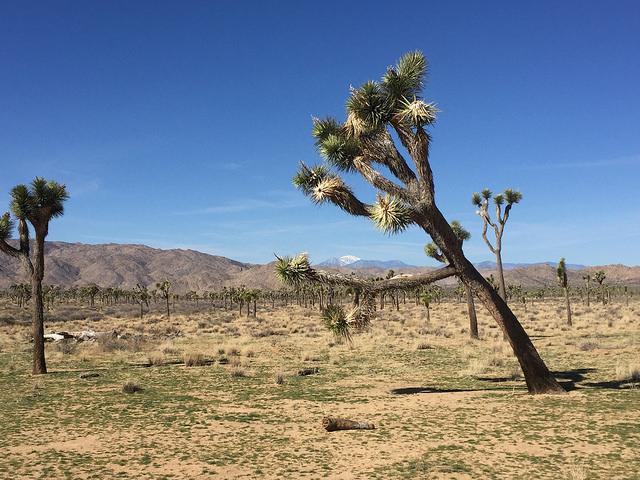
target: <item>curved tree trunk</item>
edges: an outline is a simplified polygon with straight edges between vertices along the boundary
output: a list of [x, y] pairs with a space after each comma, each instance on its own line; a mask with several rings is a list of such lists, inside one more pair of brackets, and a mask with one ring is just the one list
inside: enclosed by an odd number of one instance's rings
[[466, 294], [468, 311], [469, 321], [470, 338], [474, 339], [478, 339], [479, 337], [477, 318], [473, 295], [470, 287], [466, 284], [464, 284]]
[[501, 298], [507, 303], [506, 287], [504, 277], [503, 266], [502, 261], [501, 252], [500, 248], [496, 248], [496, 263], [497, 273], [499, 285], [499, 293]]
[[564, 289], [566, 301], [567, 319], [567, 324], [568, 326], [572, 326], [572, 315], [570, 301], [568, 287], [565, 286]]
[[422, 227], [433, 239], [451, 264], [456, 270], [459, 277], [475, 294], [487, 309], [501, 328], [513, 351], [522, 369], [529, 392], [533, 394], [546, 393], [561, 393], [565, 391], [549, 370], [537, 351], [526, 332], [506, 303], [465, 256], [461, 246], [450, 226], [438, 208], [433, 203], [426, 207], [424, 214], [419, 220]]

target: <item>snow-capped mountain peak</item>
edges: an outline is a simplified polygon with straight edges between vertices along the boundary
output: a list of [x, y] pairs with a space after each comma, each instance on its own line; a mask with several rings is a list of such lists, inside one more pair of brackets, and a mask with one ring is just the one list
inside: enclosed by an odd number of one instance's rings
[[360, 258], [352, 255], [344, 255], [346, 256], [342, 256], [338, 259], [341, 265], [347, 265], [351, 264], [360, 260]]

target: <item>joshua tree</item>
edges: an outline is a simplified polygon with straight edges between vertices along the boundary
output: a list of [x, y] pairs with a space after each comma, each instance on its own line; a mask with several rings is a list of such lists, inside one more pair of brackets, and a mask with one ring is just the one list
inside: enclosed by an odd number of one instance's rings
[[422, 303], [425, 307], [427, 311], [427, 324], [431, 323], [430, 322], [430, 305], [433, 298], [432, 294], [429, 289], [423, 289], [420, 294], [419, 298]]
[[144, 305], [149, 309], [149, 300], [151, 296], [146, 285], [137, 284], [133, 292], [135, 300], [139, 304], [140, 308], [140, 319], [143, 319], [144, 309]]
[[[390, 288], [413, 288], [455, 275], [467, 284], [488, 309], [507, 337], [521, 366], [530, 393], [559, 392], [563, 390], [546, 366], [523, 328], [505, 302], [491, 287], [465, 256], [458, 238], [436, 204], [433, 174], [429, 159], [430, 136], [425, 129], [435, 122], [437, 110], [434, 104], [425, 102], [421, 97], [426, 69], [426, 59], [420, 51], [404, 55], [395, 67], [389, 67], [380, 82], [370, 81], [358, 88], [352, 88], [347, 104], [347, 118], [343, 124], [332, 118], [314, 119], [312, 131], [319, 151], [329, 164], [309, 167], [302, 163], [293, 181], [296, 186], [316, 203], [330, 202], [352, 215], [370, 218], [379, 228], [388, 233], [398, 233], [415, 224], [429, 235], [447, 262], [446, 266], [426, 274], [411, 276], [400, 276], [377, 282], [347, 278], [317, 271], [310, 267], [305, 256], [285, 259], [278, 263], [277, 270], [283, 278], [293, 284], [310, 281], [362, 286], [366, 311], [372, 296]], [[339, 175], [330, 171], [331, 166], [339, 171], [358, 173], [378, 191], [377, 200], [371, 204], [361, 201]], [[394, 143], [395, 134], [416, 167], [412, 169]], [[377, 165], [384, 167], [396, 178], [391, 179], [376, 169]], [[372, 313], [373, 309], [358, 314], [359, 319]]]
[[[472, 203], [478, 207], [477, 214], [482, 218], [483, 224], [482, 237], [489, 249], [496, 257], [496, 263], [499, 285], [499, 293], [503, 300], [507, 300], [501, 253], [502, 249], [502, 239], [504, 232], [504, 228], [509, 216], [513, 204], [519, 203], [522, 198], [522, 193], [510, 189], [506, 189], [503, 194], [494, 195], [495, 212], [496, 218], [494, 222], [488, 210], [492, 193], [489, 189], [485, 189], [480, 193], [473, 193], [472, 198]], [[495, 245], [492, 244], [487, 237], [487, 229], [489, 225], [494, 229], [495, 237]], [[504, 212], [502, 212], [502, 208], [506, 201]]]
[[572, 327], [572, 318], [570, 302], [568, 286], [567, 269], [566, 271], [565, 259], [561, 258], [556, 269], [558, 282], [560, 287], [563, 288], [566, 300], [567, 318], [567, 325]]
[[595, 272], [593, 276], [593, 280], [600, 285], [600, 291], [602, 300], [602, 304], [606, 305], [604, 280], [606, 279], [606, 275], [604, 271], [602, 270], [598, 270], [600, 271]]
[[581, 278], [586, 281], [585, 282], [586, 286], [586, 306], [589, 307], [590, 305], [590, 289], [591, 275], [587, 273]]
[[160, 296], [165, 299], [166, 305], [167, 317], [170, 318], [170, 294], [171, 284], [169, 280], [166, 279], [161, 282], [156, 283], [156, 289], [160, 292]]
[[[467, 301], [470, 331], [470, 337], [473, 339], [478, 339], [479, 337], [476, 311], [474, 302], [473, 293], [469, 285], [463, 282]], [[472, 236], [470, 232], [465, 229], [459, 222], [455, 220], [451, 222], [451, 227], [454, 233], [459, 240], [461, 245]], [[425, 246], [425, 253], [429, 256], [443, 263], [447, 261], [434, 243], [430, 243]]]
[[[5, 241], [10, 237], [14, 227], [14, 222], [7, 212], [0, 219], [0, 250], [9, 255], [20, 259], [26, 274], [30, 277], [32, 294], [34, 299], [33, 306], [32, 322], [34, 343], [33, 356], [33, 374], [47, 374], [45, 357], [44, 336], [44, 308], [42, 283], [44, 276], [44, 248], [50, 220], [62, 216], [64, 212], [64, 202], [69, 198], [65, 186], [53, 181], [48, 181], [37, 176], [29, 186], [25, 185], [18, 185], [11, 190], [11, 210], [18, 222], [19, 241], [17, 249]], [[28, 222], [35, 232], [35, 239], [33, 256], [30, 255], [30, 243]]]

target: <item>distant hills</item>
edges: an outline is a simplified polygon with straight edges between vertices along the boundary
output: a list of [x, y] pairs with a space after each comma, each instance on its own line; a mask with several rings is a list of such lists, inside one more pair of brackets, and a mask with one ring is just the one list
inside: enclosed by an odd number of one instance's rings
[[[175, 292], [214, 290], [226, 286], [236, 286], [245, 285], [252, 288], [277, 289], [283, 286], [274, 274], [274, 264], [255, 265], [192, 250], [175, 249], [163, 250], [142, 245], [122, 244], [100, 244], [96, 245], [60, 242], [46, 242], [46, 268], [45, 283], [65, 286], [95, 284], [102, 286], [117, 286], [130, 289], [138, 283], [149, 285], [166, 278], [171, 281]], [[326, 260], [315, 267], [365, 276], [385, 276], [390, 269], [398, 273], [417, 273], [431, 270], [435, 267], [414, 266], [395, 260], [364, 260], [354, 256], [349, 255]], [[545, 262], [534, 264], [505, 263], [505, 281], [531, 287], [556, 284], [555, 262]], [[607, 275], [607, 283], [618, 283], [640, 288], [640, 267], [631, 267], [620, 265], [589, 267], [582, 265], [569, 265], [570, 283], [579, 284], [586, 270], [603, 269]], [[5, 288], [14, 283], [24, 282], [25, 278], [18, 260], [0, 254], [0, 288]], [[495, 274], [495, 264], [491, 262], [482, 262], [476, 265], [484, 276]], [[454, 284], [456, 279], [446, 279], [443, 284]]]
[[334, 257], [326, 260], [314, 266], [322, 268], [348, 267], [354, 269], [365, 269], [376, 268], [389, 270], [390, 269], [416, 268], [401, 261], [395, 260], [384, 261], [378, 260], [364, 260], [352, 255], [348, 255], [340, 257]]
[[[389, 260], [385, 261], [377, 260], [364, 260], [352, 255], [347, 255], [340, 257], [333, 257], [315, 265], [324, 268], [348, 267], [352, 269], [366, 269], [370, 268], [391, 269], [418, 269], [423, 267], [407, 264], [398, 260]], [[541, 262], [539, 263], [503, 263], [503, 270], [509, 270], [529, 267], [535, 265], [547, 265], [555, 267], [558, 262]], [[491, 261], [485, 261], [473, 264], [480, 270], [496, 270], [496, 263]], [[567, 268], [575, 270], [581, 270], [587, 268], [587, 266], [578, 264], [567, 264]]]

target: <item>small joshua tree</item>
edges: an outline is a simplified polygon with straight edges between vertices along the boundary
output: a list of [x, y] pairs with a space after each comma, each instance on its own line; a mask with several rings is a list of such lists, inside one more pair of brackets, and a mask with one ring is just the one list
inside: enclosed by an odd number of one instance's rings
[[420, 297], [419, 295], [420, 300], [425, 307], [427, 312], [427, 324], [430, 324], [430, 309], [431, 303], [433, 299], [433, 295], [429, 288], [424, 288], [420, 293]]
[[[452, 276], [458, 276], [484, 304], [504, 332], [522, 368], [530, 393], [564, 392], [542, 360], [527, 334], [511, 310], [464, 255], [460, 241], [436, 204], [434, 180], [429, 158], [430, 138], [427, 128], [434, 124], [438, 110], [434, 104], [426, 102], [421, 97], [427, 65], [422, 52], [412, 52], [403, 56], [396, 66], [389, 67], [380, 82], [368, 81], [358, 88], [352, 88], [347, 104], [347, 117], [343, 123], [333, 118], [314, 119], [312, 132], [319, 152], [329, 164], [310, 167], [302, 163], [292, 182], [315, 203], [332, 203], [349, 214], [369, 218], [382, 230], [390, 234], [400, 233], [414, 224], [429, 235], [448, 264], [425, 275], [400, 276], [376, 282], [317, 271], [311, 267], [305, 255], [279, 260], [276, 270], [282, 279], [294, 286], [307, 281], [361, 287], [363, 301], [351, 320], [353, 324], [367, 320], [373, 311], [375, 295], [391, 288], [408, 290]], [[378, 192], [374, 203], [362, 202], [339, 174], [333, 172], [331, 168], [344, 172], [357, 173]], [[408, 154], [415, 168], [411, 168], [394, 142], [394, 134]], [[385, 176], [376, 166], [383, 166], [393, 177]], [[518, 194], [512, 192], [508, 197], [513, 204]]]
[[[47, 373], [44, 342], [44, 300], [42, 283], [44, 276], [44, 248], [50, 220], [62, 216], [64, 212], [64, 203], [68, 198], [66, 187], [54, 181], [48, 181], [37, 176], [29, 186], [25, 185], [18, 185], [11, 190], [11, 210], [18, 222], [18, 233], [19, 237], [18, 248], [14, 247], [7, 242], [14, 228], [14, 222], [7, 212], [0, 219], [0, 250], [10, 256], [20, 259], [26, 274], [30, 277], [32, 294], [34, 298], [32, 320], [34, 345], [33, 352], [33, 374], [43, 374]], [[35, 238], [33, 255], [30, 255], [30, 243], [28, 222], [35, 232]]]
[[149, 301], [151, 296], [146, 285], [137, 284], [133, 292], [135, 300], [139, 304], [140, 308], [140, 319], [143, 319], [144, 309], [144, 305], [149, 309]]
[[171, 295], [170, 294], [171, 284], [169, 280], [166, 279], [161, 282], [156, 283], [156, 289], [160, 292], [160, 296], [165, 299], [166, 307], [167, 317], [170, 318], [170, 299]]
[[[513, 205], [520, 202], [522, 195], [520, 192], [510, 189], [506, 189], [503, 194], [494, 195], [495, 212], [496, 220], [492, 220], [489, 210], [489, 205], [492, 197], [492, 193], [489, 189], [485, 189], [480, 193], [473, 193], [472, 198], [472, 203], [478, 207], [477, 214], [482, 218], [483, 224], [482, 237], [489, 249], [496, 257], [496, 263], [499, 285], [499, 294], [503, 300], [507, 300], [502, 261], [502, 239], [504, 232], [504, 228]], [[489, 225], [493, 228], [495, 236], [495, 244], [492, 244], [487, 237], [487, 231]], [[502, 210], [504, 205], [504, 213]]]
[[[477, 318], [472, 289], [467, 284], [463, 283], [464, 288], [467, 301], [470, 331], [470, 337], [473, 339], [479, 339]], [[459, 222], [455, 220], [451, 222], [451, 227], [461, 244], [462, 244], [471, 237], [470, 232], [465, 229]], [[430, 243], [425, 246], [425, 251], [426, 255], [443, 263], [447, 263], [445, 258], [434, 243]]]
[[587, 273], [581, 278], [586, 281], [585, 282], [586, 296], [586, 306], [589, 307], [590, 305], [590, 291], [591, 275]]
[[606, 303], [604, 282], [606, 278], [606, 273], [602, 270], [598, 270], [600, 271], [595, 272], [593, 276], [593, 280], [597, 283], [599, 283], [602, 302], [603, 305], [607, 304]]
[[565, 259], [561, 258], [556, 269], [558, 282], [559, 286], [564, 290], [566, 300], [567, 320], [567, 325], [572, 327], [572, 316], [570, 302], [568, 284], [567, 270], [566, 268]]

